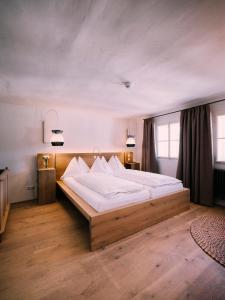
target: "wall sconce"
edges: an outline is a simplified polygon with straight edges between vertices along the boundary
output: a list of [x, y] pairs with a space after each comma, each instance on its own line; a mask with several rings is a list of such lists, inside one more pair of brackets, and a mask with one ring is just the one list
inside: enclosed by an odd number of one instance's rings
[[63, 130], [62, 130], [54, 129], [56, 130], [52, 130], [52, 134], [51, 141], [52, 146], [63, 146], [64, 144], [64, 139], [62, 134], [63, 132]]
[[130, 135], [128, 132], [128, 128], [127, 131], [127, 135], [126, 146], [129, 147], [135, 147], [136, 144], [135, 137], [134, 135]]
[[[43, 122], [43, 142], [46, 143], [51, 143], [52, 146], [63, 146], [64, 144], [64, 139], [62, 134], [63, 132], [63, 130], [59, 129], [58, 122], [59, 124], [59, 117], [57, 111], [53, 109], [49, 109], [45, 114]], [[54, 113], [55, 117], [55, 119], [51, 120], [50, 117], [46, 117], [51, 113]]]

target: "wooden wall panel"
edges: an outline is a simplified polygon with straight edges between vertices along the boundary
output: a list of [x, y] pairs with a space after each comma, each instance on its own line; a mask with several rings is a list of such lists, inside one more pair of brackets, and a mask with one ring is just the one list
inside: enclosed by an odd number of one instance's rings
[[109, 160], [112, 155], [117, 155], [117, 156], [124, 165], [124, 152], [103, 152], [98, 155], [95, 153], [58, 153], [55, 155], [55, 159], [56, 175], [58, 181], [63, 174], [70, 161], [71, 161], [73, 157], [82, 157], [89, 167], [91, 167], [93, 163], [97, 156], [103, 157], [101, 156], [103, 156], [107, 159], [105, 160]]

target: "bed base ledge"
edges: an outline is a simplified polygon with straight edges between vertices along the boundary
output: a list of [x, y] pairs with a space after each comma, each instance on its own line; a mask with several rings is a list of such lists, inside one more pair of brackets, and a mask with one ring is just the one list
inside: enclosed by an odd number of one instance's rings
[[134, 205], [129, 206], [99, 214], [91, 218], [89, 225], [90, 229], [90, 247], [92, 251], [106, 246], [131, 235], [146, 228], [158, 223], [185, 211], [190, 208], [189, 192], [188, 188], [183, 190], [166, 196]]
[[184, 188], [183, 190], [150, 200], [144, 202], [133, 204], [103, 212], [97, 212], [87, 203], [63, 183], [63, 181], [57, 181], [57, 185], [65, 194], [74, 205], [89, 222], [90, 246], [91, 251], [104, 247], [146, 228], [176, 215], [189, 209], [190, 207], [190, 194], [189, 189]]

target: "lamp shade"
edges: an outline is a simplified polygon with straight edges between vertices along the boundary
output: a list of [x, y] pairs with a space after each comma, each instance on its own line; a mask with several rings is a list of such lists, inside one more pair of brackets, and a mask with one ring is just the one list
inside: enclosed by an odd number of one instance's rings
[[128, 147], [135, 147], [136, 142], [135, 141], [135, 137], [131, 135], [128, 135], [126, 143], [127, 148]]
[[52, 130], [52, 134], [51, 141], [52, 146], [63, 146], [64, 144], [64, 139], [62, 134], [63, 132], [63, 130], [62, 130], [56, 129], [58, 130]]

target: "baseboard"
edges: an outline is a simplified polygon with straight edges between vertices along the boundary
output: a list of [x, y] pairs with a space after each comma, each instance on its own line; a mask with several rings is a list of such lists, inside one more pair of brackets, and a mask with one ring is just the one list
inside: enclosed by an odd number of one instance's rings
[[224, 206], [225, 208], [225, 199], [217, 199], [215, 202], [216, 205], [220, 206]]
[[10, 203], [12, 208], [14, 207], [18, 207], [18, 206], [30, 203], [34, 202], [32, 203], [37, 204], [37, 199], [29, 199], [31, 200], [27, 200], [15, 202]]

